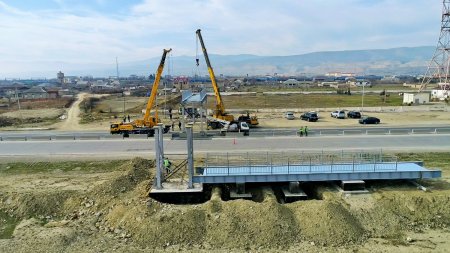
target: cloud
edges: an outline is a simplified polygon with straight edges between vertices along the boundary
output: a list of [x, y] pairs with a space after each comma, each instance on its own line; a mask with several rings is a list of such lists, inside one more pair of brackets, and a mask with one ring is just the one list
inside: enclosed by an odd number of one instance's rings
[[[40, 8], [36, 11], [15, 7], [0, 0], [0, 33], [4, 35], [0, 41], [0, 68], [9, 70], [0, 74], [6, 75], [29, 71], [34, 61], [66, 62], [68, 64], [89, 64], [114, 62], [117, 55], [122, 62], [147, 59], [160, 56], [162, 48], [173, 47], [173, 55], [194, 55], [196, 50], [195, 29], [201, 28], [209, 54], [234, 54], [289, 55], [321, 51], [380, 48], [389, 48], [403, 46], [435, 45], [438, 37], [440, 20], [441, 3], [437, 1], [419, 0], [412, 1], [400, 0], [384, 1], [364, 0], [344, 0], [340, 1], [324, 0], [309, 1], [303, 0], [266, 0], [256, 1], [234, 0], [161, 0], [129, 1], [120, 5], [113, 1], [102, 0], [88, 1], [54, 0], [59, 8]], [[20, 62], [24, 63], [25, 69], [20, 69]]]

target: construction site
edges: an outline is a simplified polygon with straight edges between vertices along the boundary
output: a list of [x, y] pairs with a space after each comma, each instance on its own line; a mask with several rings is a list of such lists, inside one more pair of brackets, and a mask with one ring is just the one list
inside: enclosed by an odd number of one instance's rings
[[[364, 109], [364, 85], [361, 96], [344, 106], [340, 104], [343, 96], [351, 95], [351, 88], [342, 91], [334, 102], [324, 105], [322, 100], [330, 100], [329, 94], [275, 94], [225, 95], [218, 82], [200, 28], [194, 34], [203, 55], [210, 82], [191, 89], [182, 89], [168, 96], [162, 83], [165, 65], [172, 48], [164, 48], [152, 82], [145, 97], [130, 97], [126, 106], [125, 95], [78, 92], [77, 99], [64, 100], [64, 108], [51, 109], [52, 116], [38, 116], [52, 118], [59, 116], [42, 125], [24, 121], [26, 112], [20, 115], [22, 121], [9, 124], [0, 134], [0, 252], [331, 252], [450, 252], [450, 246], [450, 119], [449, 108], [445, 101], [424, 105], [416, 94], [426, 92], [429, 85], [437, 83], [443, 96], [448, 96], [450, 36], [442, 36], [424, 79], [413, 95], [404, 95], [404, 107], [394, 107], [402, 98], [388, 98], [386, 88], [372, 100], [368, 94]], [[444, 1], [442, 24], [450, 23], [450, 2]], [[45, 110], [40, 108], [28, 112], [31, 119]], [[440, 32], [449, 34], [448, 27], [443, 25]], [[196, 66], [204, 63], [196, 56]], [[206, 90], [206, 85], [213, 90], [209, 95]]]

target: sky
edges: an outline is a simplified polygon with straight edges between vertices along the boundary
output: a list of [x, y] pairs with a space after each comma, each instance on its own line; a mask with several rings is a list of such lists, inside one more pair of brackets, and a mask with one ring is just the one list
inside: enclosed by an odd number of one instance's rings
[[312, 52], [423, 46], [435, 46], [439, 37], [442, 1], [438, 0], [246, 0], [0, 0], [0, 78], [37, 76], [51, 69], [55, 73], [60, 69], [67, 72], [80, 67], [115, 63], [116, 56], [122, 62], [133, 62], [160, 56], [163, 48], [173, 48], [172, 56], [195, 55], [197, 50], [195, 31], [200, 28], [209, 53], [226, 55], [249, 54], [266, 56], [303, 54]]

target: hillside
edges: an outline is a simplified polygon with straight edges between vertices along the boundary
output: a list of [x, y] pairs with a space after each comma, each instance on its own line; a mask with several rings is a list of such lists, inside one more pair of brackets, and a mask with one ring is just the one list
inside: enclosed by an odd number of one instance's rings
[[[434, 52], [434, 47], [429, 46], [421, 47], [407, 47], [387, 49], [359, 50], [318, 52], [297, 55], [281, 56], [261, 56], [245, 54], [235, 55], [217, 55], [210, 51], [210, 56], [213, 67], [217, 75], [263, 75], [277, 73], [283, 75], [297, 75], [304, 74], [311, 75], [337, 71], [344, 72], [354, 72], [360, 74], [393, 75], [410, 74], [424, 74], [428, 63]], [[33, 73], [7, 73], [11, 76], [42, 76], [53, 77], [59, 68], [64, 65], [63, 71], [68, 75], [82, 76], [89, 75], [99, 77], [116, 76], [116, 62], [105, 64], [92, 63], [86, 64], [75, 64], [68, 62], [41, 62], [33, 65], [38, 66]], [[203, 55], [199, 56], [201, 65], [197, 68], [195, 61], [195, 56], [176, 56], [176, 49], [174, 49], [174, 57], [170, 57], [166, 62], [165, 75], [170, 67], [170, 75], [208, 75]], [[120, 76], [128, 76], [132, 74], [141, 75], [148, 75], [155, 72], [160, 60], [160, 56], [145, 60], [129, 62], [119, 62]]]
[[[220, 55], [210, 54], [211, 61], [217, 75], [223, 74], [226, 75], [261, 75], [277, 73], [280, 74], [320, 74], [332, 71], [352, 72], [368, 74], [378, 74], [382, 75], [395, 74], [423, 74], [429, 61], [433, 55], [434, 47], [428, 46], [422, 47], [367, 50], [341, 51], [316, 52], [306, 54], [287, 56], [267, 56], [245, 55]], [[179, 75], [179, 74], [190, 75], [198, 72], [202, 75], [207, 74], [206, 65], [202, 56], [200, 56], [200, 65], [198, 69], [195, 65], [195, 56], [179, 56], [172, 59], [172, 74]], [[125, 63], [120, 66], [122, 73], [128, 73], [145, 74], [152, 73], [156, 68], [160, 58], [153, 58], [144, 61]]]

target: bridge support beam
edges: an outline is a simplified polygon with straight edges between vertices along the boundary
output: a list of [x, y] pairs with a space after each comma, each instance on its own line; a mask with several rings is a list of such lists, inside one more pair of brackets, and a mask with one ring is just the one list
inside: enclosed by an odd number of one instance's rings
[[192, 189], [193, 187], [193, 177], [194, 169], [193, 150], [193, 132], [192, 125], [190, 124], [186, 126], [187, 140], [187, 159], [188, 179], [188, 189]]
[[160, 139], [160, 137], [158, 136], [162, 135], [160, 131], [160, 127], [159, 126], [155, 126], [153, 129], [155, 130], [155, 155], [156, 175], [156, 188], [158, 189], [162, 189], [162, 174], [163, 158], [161, 150]]
[[246, 192], [245, 187], [245, 183], [236, 183], [235, 185], [230, 188], [230, 198], [233, 199], [239, 199], [237, 198], [244, 199], [252, 199], [252, 197], [251, 193]]
[[284, 197], [285, 202], [290, 202], [298, 200], [306, 200], [307, 198], [307, 196], [305, 192], [301, 189], [300, 182], [298, 181], [292, 181], [286, 186], [282, 187], [282, 190]]
[[365, 188], [365, 181], [361, 180], [342, 180], [340, 185], [342, 190], [345, 192], [367, 192]]

